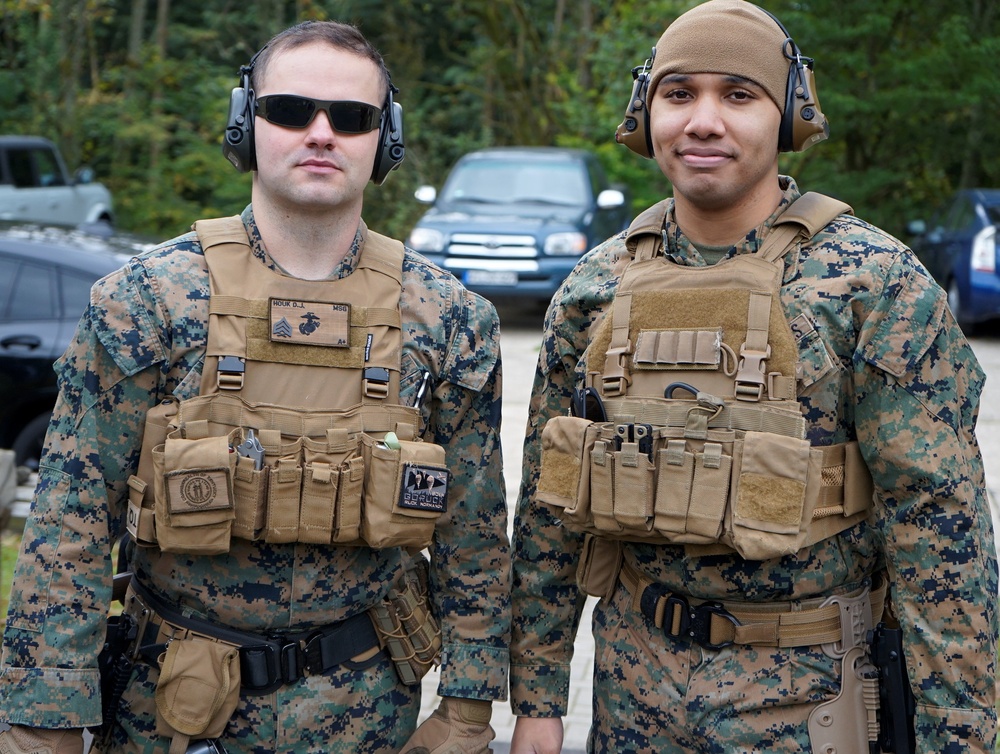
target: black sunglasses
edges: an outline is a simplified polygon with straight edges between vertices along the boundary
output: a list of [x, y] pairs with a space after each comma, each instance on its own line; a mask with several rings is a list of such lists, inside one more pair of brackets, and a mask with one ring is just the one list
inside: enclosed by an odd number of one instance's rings
[[320, 110], [325, 110], [335, 131], [348, 134], [357, 134], [370, 132], [378, 127], [382, 110], [370, 104], [356, 101], [329, 101], [288, 94], [265, 95], [256, 99], [256, 114], [273, 124], [285, 127], [299, 129], [306, 128]]

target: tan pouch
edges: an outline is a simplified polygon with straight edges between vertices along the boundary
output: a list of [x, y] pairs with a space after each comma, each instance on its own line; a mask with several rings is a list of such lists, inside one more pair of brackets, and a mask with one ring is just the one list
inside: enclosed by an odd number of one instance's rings
[[435, 524], [446, 509], [448, 484], [450, 476], [445, 460], [445, 452], [442, 447], [432, 443], [398, 440], [398, 447], [391, 447], [382, 440], [369, 435], [361, 435], [365, 469], [361, 529], [362, 538], [370, 547], [379, 548], [400, 546], [422, 548], [431, 544]]
[[407, 567], [399, 584], [394, 586], [383, 601], [371, 609], [370, 613], [381, 643], [387, 648], [402, 682], [411, 686], [417, 684], [430, 669], [439, 663], [442, 643], [439, 623], [431, 611], [428, 601], [428, 564], [424, 555], [417, 555]]
[[616, 586], [623, 556], [622, 541], [613, 540], [590, 534], [585, 534], [577, 572], [577, 581], [581, 590], [589, 595], [604, 599], [610, 599]]
[[262, 431], [260, 435], [268, 465], [267, 504], [266, 522], [264, 530], [264, 541], [271, 543], [291, 543], [299, 540], [301, 488], [303, 471], [301, 455], [302, 451], [302, 438], [290, 443], [265, 442], [269, 431]]
[[770, 433], [748, 431], [742, 440], [736, 442], [734, 450], [736, 466], [734, 470], [730, 530], [733, 547], [747, 560], [764, 560], [795, 553], [802, 545], [811, 511], [805, 507], [811, 455], [808, 441]]
[[157, 716], [157, 734], [171, 737], [179, 733], [187, 737], [214, 738], [220, 737], [238, 704], [241, 678], [238, 647], [198, 637], [170, 641], [160, 660], [160, 673], [155, 693]]
[[570, 520], [586, 520], [590, 504], [589, 466], [590, 449], [593, 445], [596, 435], [593, 423], [587, 419], [569, 416], [557, 416], [548, 420], [542, 430], [541, 470], [537, 487], [537, 499], [542, 503], [557, 509], [559, 514]]
[[363, 465], [359, 450], [359, 441], [345, 430], [330, 430], [326, 439], [321, 441], [309, 438], [303, 440], [304, 463], [299, 537], [300, 541], [322, 544], [356, 540], [360, 521], [362, 476], [359, 472]]
[[236, 463], [236, 453], [231, 451], [231, 439], [225, 436], [192, 439], [168, 436], [164, 444], [153, 449], [156, 528], [157, 543], [163, 552], [177, 552], [207, 555], [228, 552], [234, 514], [233, 473]]

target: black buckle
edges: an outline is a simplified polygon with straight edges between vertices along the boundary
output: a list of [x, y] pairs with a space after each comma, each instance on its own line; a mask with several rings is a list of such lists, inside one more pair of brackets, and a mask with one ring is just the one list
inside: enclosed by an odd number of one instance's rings
[[[662, 621], [662, 629], [665, 635], [674, 639], [691, 641], [707, 649], [716, 650], [732, 645], [732, 639], [714, 644], [711, 640], [712, 617], [717, 616], [731, 622], [734, 627], [740, 625], [736, 618], [717, 602], [705, 602], [693, 607], [688, 602], [686, 598], [672, 593], [662, 585], [654, 583], [646, 587], [640, 599], [640, 612], [655, 625], [657, 607], [661, 600], [666, 599]], [[676, 615], [678, 619], [678, 627], [676, 632], [672, 630]]]
[[281, 645], [277, 643], [266, 643], [240, 647], [241, 673], [241, 686], [246, 690], [255, 694], [267, 694], [280, 688], [284, 683], [281, 665]]
[[730, 613], [718, 602], [705, 602], [689, 610], [689, 616], [688, 635], [690, 639], [704, 648], [717, 650], [731, 645], [735, 642], [731, 640], [715, 643], [710, 641], [712, 616], [718, 616], [727, 620], [735, 627], [740, 625], [736, 618]]

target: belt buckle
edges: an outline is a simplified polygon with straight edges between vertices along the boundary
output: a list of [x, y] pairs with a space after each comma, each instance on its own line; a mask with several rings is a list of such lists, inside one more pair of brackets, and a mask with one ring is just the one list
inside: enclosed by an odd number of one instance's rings
[[722, 606], [720, 602], [709, 601], [700, 604], [690, 609], [687, 630], [688, 637], [694, 642], [706, 649], [717, 650], [733, 645], [734, 640], [727, 640], [717, 643], [711, 642], [711, 617], [716, 615], [729, 621], [735, 627], [740, 625], [737, 619]]
[[281, 687], [284, 683], [283, 653], [284, 647], [277, 642], [269, 641], [265, 643], [242, 647], [239, 652], [241, 663], [241, 684], [243, 688], [254, 694], [266, 694], [274, 691]]

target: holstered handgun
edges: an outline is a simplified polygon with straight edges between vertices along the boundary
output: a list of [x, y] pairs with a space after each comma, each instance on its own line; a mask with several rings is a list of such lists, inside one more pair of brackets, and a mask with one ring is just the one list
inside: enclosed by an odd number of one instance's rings
[[129, 651], [137, 640], [138, 626], [134, 618], [126, 613], [108, 618], [106, 638], [98, 657], [102, 706], [102, 725], [90, 730], [99, 741], [105, 741], [110, 734], [115, 718], [118, 704], [131, 678], [134, 661]]
[[902, 644], [902, 633], [900, 629], [887, 627], [885, 623], [879, 623], [870, 634], [871, 658], [879, 672], [879, 696], [880, 702], [879, 725], [879, 744], [881, 751], [897, 754], [913, 754], [915, 750], [914, 724], [915, 700], [909, 684]]

